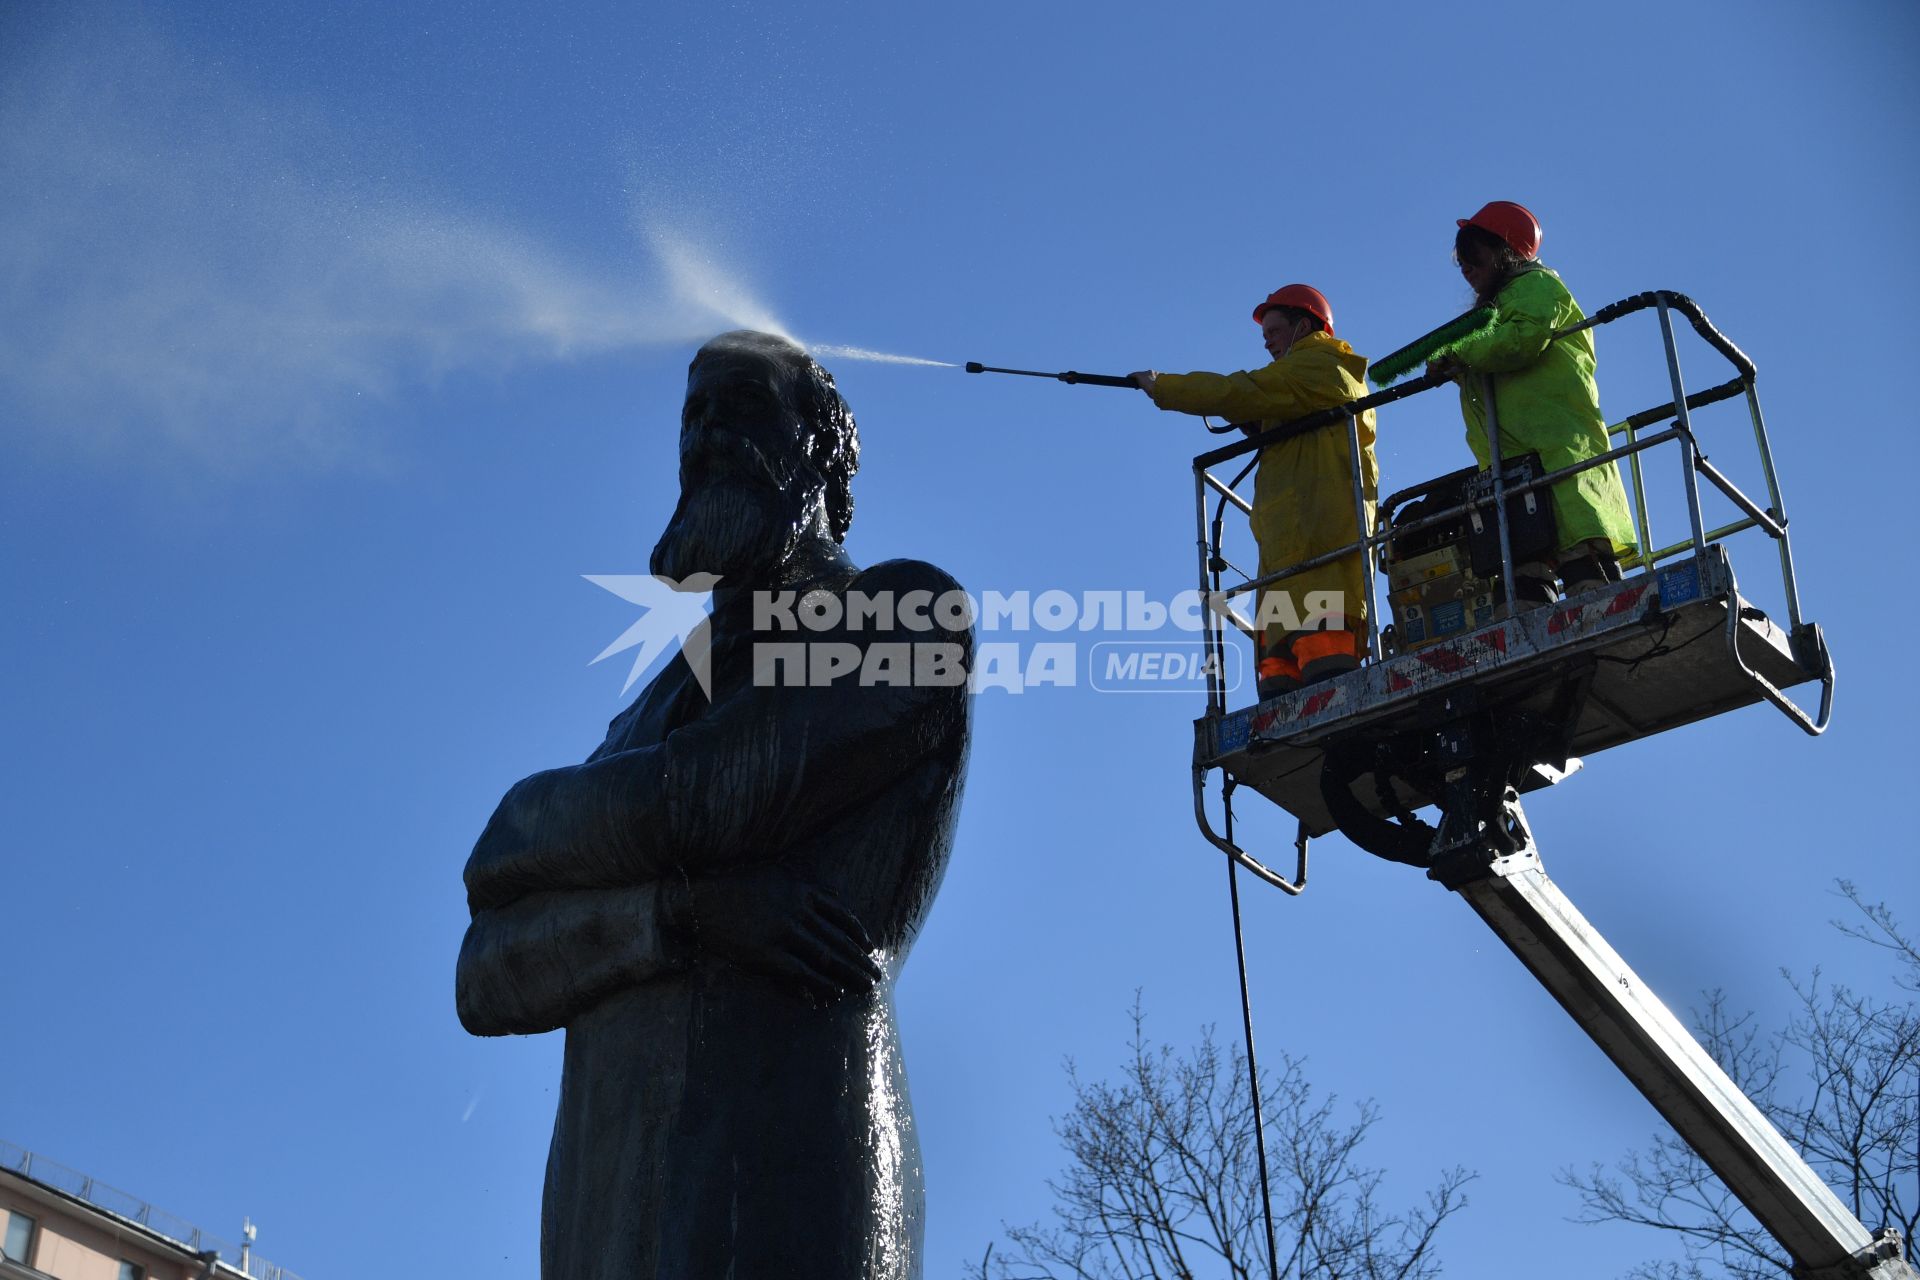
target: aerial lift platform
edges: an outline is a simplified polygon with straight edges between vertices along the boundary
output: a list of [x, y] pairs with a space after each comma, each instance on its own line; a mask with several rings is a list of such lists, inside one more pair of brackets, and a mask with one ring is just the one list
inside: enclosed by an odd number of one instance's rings
[[[1309, 839], [1337, 829], [1369, 853], [1418, 867], [1467, 902], [1793, 1258], [1797, 1276], [1920, 1280], [1893, 1229], [1867, 1230], [1545, 874], [1519, 796], [1567, 776], [1586, 756], [1729, 711], [1766, 701], [1812, 736], [1824, 732], [1833, 710], [1834, 666], [1819, 628], [1802, 618], [1783, 503], [1750, 361], [1685, 295], [1659, 290], [1615, 302], [1556, 338], [1651, 310], [1657, 316], [1673, 398], [1613, 425], [1609, 453], [1551, 474], [1501, 459], [1491, 384], [1484, 389], [1492, 463], [1477, 481], [1463, 473], [1395, 494], [1379, 503], [1379, 527], [1347, 546], [1257, 578], [1238, 573], [1222, 551], [1226, 511], [1252, 512], [1238, 488], [1267, 444], [1311, 430], [1345, 430], [1357, 460], [1359, 413], [1451, 382], [1437, 372], [1296, 422], [1248, 431], [1249, 439], [1201, 455], [1193, 463], [1201, 586], [1207, 600], [1208, 706], [1195, 725], [1193, 780], [1196, 819], [1206, 839], [1257, 877], [1293, 895], [1305, 889]], [[1370, 662], [1357, 671], [1237, 710], [1228, 708], [1224, 656], [1231, 632], [1254, 630], [1234, 603], [1291, 574], [1357, 553], [1367, 557]], [[1546, 487], [1582, 469], [1623, 464], [1632, 478], [1639, 545], [1622, 580], [1548, 606], [1513, 612], [1503, 602], [1501, 584], [1514, 581], [1513, 524], [1544, 503]], [[1375, 567], [1409, 563], [1408, 548], [1465, 539], [1468, 528], [1498, 530], [1498, 564], [1438, 608], [1406, 605], [1418, 592], [1395, 589], [1395, 625], [1381, 629], [1373, 585]], [[1768, 500], [1762, 507], [1707, 459], [1694, 428], [1693, 411], [1734, 398], [1745, 400]], [[1257, 791], [1299, 820], [1294, 871], [1285, 876], [1235, 843], [1231, 804], [1238, 787]], [[1757, 528], [1776, 544], [1786, 617], [1773, 619], [1741, 592], [1726, 541]], [[1655, 448], [1677, 451], [1688, 536], [1662, 548], [1652, 537], [1646, 478]], [[1677, 314], [1735, 370], [1731, 380], [1689, 395], [1683, 383], [1673, 317]], [[1732, 521], [1708, 528], [1700, 480], [1732, 508]], [[1216, 771], [1223, 777], [1224, 829], [1210, 819], [1206, 785]], [[1352, 479], [1358, 529], [1368, 529], [1358, 467]], [[1239, 475], [1222, 481], [1213, 469], [1244, 457]], [[1415, 816], [1425, 806], [1439, 810], [1437, 825]]]

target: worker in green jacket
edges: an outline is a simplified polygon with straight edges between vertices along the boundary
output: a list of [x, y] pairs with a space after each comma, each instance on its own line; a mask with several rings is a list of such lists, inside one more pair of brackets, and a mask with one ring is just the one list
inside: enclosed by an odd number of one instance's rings
[[[1555, 341], [1552, 333], [1587, 318], [1556, 273], [1537, 261], [1542, 229], [1532, 213], [1517, 203], [1495, 200], [1468, 219], [1457, 219], [1455, 258], [1479, 305], [1495, 308], [1492, 323], [1448, 348], [1433, 366], [1456, 373], [1469, 443], [1483, 471], [1490, 466], [1482, 375], [1492, 375], [1503, 460], [1535, 452], [1548, 473], [1604, 453], [1611, 447], [1594, 380], [1595, 352], [1590, 329]], [[1633, 527], [1617, 466], [1609, 463], [1577, 473], [1550, 488], [1559, 544], [1552, 557], [1516, 563], [1509, 596], [1522, 607], [1553, 602], [1556, 575], [1569, 597], [1620, 579], [1619, 558], [1634, 549]]]
[[[1272, 362], [1261, 368], [1229, 374], [1138, 372], [1132, 377], [1160, 409], [1270, 426], [1363, 397], [1367, 361], [1334, 335], [1332, 306], [1322, 293], [1310, 286], [1294, 283], [1272, 293], [1252, 311]], [[1267, 446], [1260, 454], [1251, 519], [1261, 577], [1359, 540], [1363, 526], [1356, 519], [1350, 434], [1345, 421]], [[1357, 552], [1314, 569], [1284, 577], [1259, 593], [1258, 692], [1262, 700], [1356, 669], [1366, 652], [1365, 557]], [[1358, 419], [1366, 532], [1371, 533], [1378, 478], [1374, 416], [1370, 410]]]

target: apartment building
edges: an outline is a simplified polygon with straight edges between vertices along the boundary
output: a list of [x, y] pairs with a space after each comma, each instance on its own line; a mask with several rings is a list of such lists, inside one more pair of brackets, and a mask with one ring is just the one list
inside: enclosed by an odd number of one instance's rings
[[10, 1143], [0, 1142], [0, 1280], [301, 1280], [295, 1273], [252, 1254], [250, 1224], [243, 1233], [249, 1238], [239, 1247], [115, 1188]]

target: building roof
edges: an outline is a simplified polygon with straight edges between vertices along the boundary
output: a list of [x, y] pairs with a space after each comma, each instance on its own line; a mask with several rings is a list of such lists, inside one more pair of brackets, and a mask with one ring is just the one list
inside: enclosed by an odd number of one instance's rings
[[[0, 1185], [23, 1186], [85, 1218], [98, 1219], [164, 1253], [174, 1253], [192, 1260], [205, 1260], [213, 1254], [214, 1276], [227, 1280], [303, 1280], [300, 1276], [249, 1251], [243, 1262], [241, 1247], [136, 1197], [16, 1145], [0, 1139]], [[44, 1273], [0, 1260], [0, 1280], [10, 1277], [39, 1277]]]

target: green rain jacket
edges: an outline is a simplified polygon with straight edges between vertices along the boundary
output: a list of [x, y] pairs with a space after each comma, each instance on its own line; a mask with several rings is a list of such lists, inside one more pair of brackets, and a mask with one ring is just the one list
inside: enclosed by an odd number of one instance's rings
[[[1260, 456], [1250, 523], [1260, 551], [1259, 576], [1357, 540], [1349, 433], [1343, 422], [1265, 447]], [[1297, 340], [1286, 355], [1260, 369], [1223, 375], [1213, 373], [1163, 374], [1157, 377], [1153, 399], [1162, 409], [1272, 425], [1364, 397], [1367, 361], [1342, 340], [1318, 331]], [[1365, 629], [1364, 559], [1357, 554], [1279, 581], [1268, 589], [1288, 592], [1297, 618], [1306, 619], [1308, 592], [1340, 591], [1348, 629]], [[1366, 516], [1370, 532], [1379, 476], [1374, 450], [1376, 423], [1370, 410], [1358, 420]]]
[[[1596, 361], [1591, 329], [1553, 342], [1551, 332], [1585, 320], [1585, 315], [1554, 271], [1536, 265], [1506, 283], [1495, 298], [1496, 317], [1490, 326], [1458, 342], [1448, 353], [1468, 371], [1460, 386], [1468, 442], [1483, 470], [1490, 466], [1480, 374], [1493, 375], [1502, 454], [1506, 458], [1537, 451], [1547, 472], [1602, 454], [1610, 447], [1594, 376]], [[1620, 556], [1634, 548], [1633, 526], [1617, 466], [1610, 464], [1579, 473], [1551, 487], [1561, 549], [1590, 539], [1607, 538]]]

